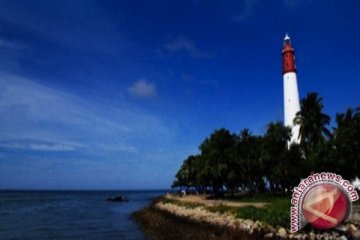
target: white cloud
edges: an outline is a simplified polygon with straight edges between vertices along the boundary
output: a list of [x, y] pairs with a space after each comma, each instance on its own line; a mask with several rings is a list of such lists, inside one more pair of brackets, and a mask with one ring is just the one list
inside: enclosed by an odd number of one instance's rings
[[62, 144], [29, 144], [29, 148], [32, 150], [45, 151], [74, 151], [76, 148], [74, 146]]
[[0, 148], [12, 149], [21, 150], [42, 151], [59, 152], [63, 152], [74, 151], [78, 149], [79, 144], [73, 144], [75, 145], [63, 143], [23, 143], [13, 142], [11, 143], [6, 143], [0, 144]]
[[146, 79], [141, 79], [133, 83], [133, 85], [128, 88], [129, 92], [134, 96], [147, 98], [151, 97], [156, 96], [156, 88], [154, 84], [145, 80]]
[[173, 41], [169, 43], [164, 45], [164, 48], [171, 53], [182, 52], [184, 52], [190, 55], [191, 57], [196, 58], [209, 58], [213, 56], [215, 54], [208, 52], [204, 51], [200, 51], [196, 46], [194, 42], [188, 39], [181, 36], [179, 36]]
[[[113, 151], [131, 153], [160, 143], [154, 140], [155, 135], [159, 138], [168, 139], [173, 135], [164, 122], [156, 116], [145, 113], [140, 109], [133, 108], [123, 100], [121, 107], [113, 107], [96, 103], [53, 88], [48, 87], [28, 79], [0, 72], [0, 137], [1, 141], [0, 146], [13, 149], [39, 151], [71, 151], [90, 152], [95, 154], [115, 152]], [[140, 81], [136, 86], [136, 93], [148, 96], [155, 94], [155, 86], [149, 83]]]

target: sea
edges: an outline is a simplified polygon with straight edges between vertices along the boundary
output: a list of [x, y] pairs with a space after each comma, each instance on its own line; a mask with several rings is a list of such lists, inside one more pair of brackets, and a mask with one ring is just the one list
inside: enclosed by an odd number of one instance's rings
[[[152, 199], [165, 193], [165, 191], [0, 191], [0, 240], [20, 239], [24, 240], [47, 239], [110, 239], [141, 240], [148, 239], [136, 223], [131, 216], [133, 212], [142, 208], [149, 204]], [[120, 194], [123, 195], [130, 200], [127, 202], [109, 202], [105, 200], [109, 197], [113, 197]]]

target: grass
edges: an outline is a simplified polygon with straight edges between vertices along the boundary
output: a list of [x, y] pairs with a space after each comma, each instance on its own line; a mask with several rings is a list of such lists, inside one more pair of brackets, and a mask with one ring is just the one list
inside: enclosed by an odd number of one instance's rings
[[[243, 207], [234, 207], [226, 206], [222, 205], [214, 207], [204, 207], [212, 212], [227, 213], [233, 214], [236, 218], [249, 219], [256, 221], [257, 220], [267, 223], [273, 226], [289, 227], [290, 219], [290, 197], [281, 195], [271, 195], [257, 194], [255, 195], [248, 195], [220, 198], [223, 200], [238, 202], [251, 202], [253, 203], [258, 202], [269, 203], [265, 206], [267, 207], [259, 208], [253, 206]], [[171, 203], [186, 207], [187, 208], [195, 208], [203, 205], [199, 203], [184, 202], [174, 199], [164, 199], [163, 202], [166, 203]]]
[[[289, 196], [277, 195], [258, 194], [254, 195], [244, 195], [232, 197], [224, 197], [220, 199], [229, 201], [249, 203], [250, 202], [254, 203], [258, 202], [269, 203], [265, 206], [267, 207], [259, 208], [253, 206], [243, 207], [233, 207], [221, 205], [213, 207], [206, 207], [200, 203], [196, 203], [184, 202], [174, 199], [163, 199], [163, 203], [171, 203], [175, 204], [189, 208], [195, 208], [201, 206], [208, 210], [212, 212], [225, 213], [229, 213], [235, 216], [236, 218], [256, 220], [269, 224], [275, 227], [281, 226], [282, 227], [289, 228], [290, 220], [290, 209], [291, 205], [290, 201], [291, 197]], [[360, 204], [360, 200], [357, 201], [352, 204], [359, 206]], [[309, 225], [308, 228], [312, 229]]]
[[165, 198], [161, 201], [165, 204], [168, 203], [177, 204], [175, 205], [183, 206], [190, 209], [194, 209], [194, 208], [203, 206], [202, 204], [198, 203], [188, 202], [184, 202], [174, 199]]
[[[234, 201], [241, 202], [261, 202], [268, 203], [267, 207], [259, 208], [252, 206], [238, 208], [236, 207], [219, 206], [217, 207], [207, 207], [210, 211], [223, 213], [228, 212], [234, 214], [236, 218], [249, 219], [256, 221], [257, 220], [267, 223], [273, 226], [279, 226], [288, 227], [290, 222], [290, 199], [288, 196], [268, 195], [255, 195], [251, 196], [245, 196], [238, 198], [233, 199]], [[230, 198], [226, 200], [231, 200]]]

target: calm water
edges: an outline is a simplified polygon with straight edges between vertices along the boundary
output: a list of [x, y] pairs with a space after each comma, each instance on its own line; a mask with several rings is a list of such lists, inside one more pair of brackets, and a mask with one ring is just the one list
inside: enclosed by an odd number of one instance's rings
[[[147, 205], [151, 199], [165, 192], [155, 191], [98, 192], [38, 191], [19, 191], [17, 192], [0, 192], [0, 239], [137, 239], [141, 240], [146, 238], [137, 225], [131, 218], [131, 213]], [[122, 203], [114, 203], [105, 201], [107, 197], [116, 195], [120, 193], [123, 194], [131, 201]]]

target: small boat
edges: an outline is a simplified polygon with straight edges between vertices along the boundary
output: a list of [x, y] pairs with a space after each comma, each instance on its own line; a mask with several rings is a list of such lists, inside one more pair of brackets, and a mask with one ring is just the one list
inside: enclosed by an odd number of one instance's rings
[[112, 202], [128, 202], [129, 200], [129, 199], [122, 195], [118, 195], [116, 196], [107, 198], [106, 200]]

